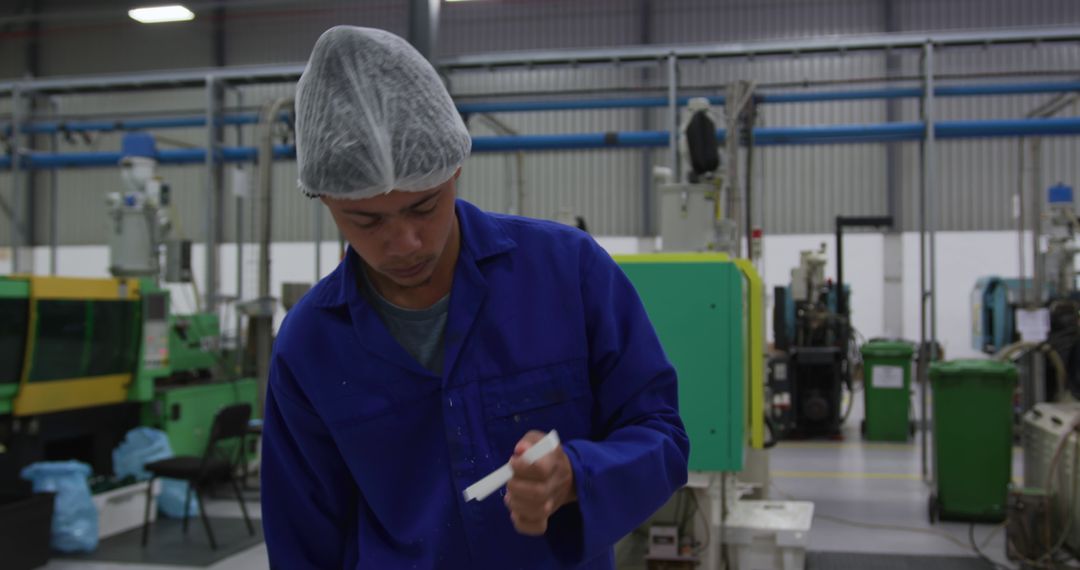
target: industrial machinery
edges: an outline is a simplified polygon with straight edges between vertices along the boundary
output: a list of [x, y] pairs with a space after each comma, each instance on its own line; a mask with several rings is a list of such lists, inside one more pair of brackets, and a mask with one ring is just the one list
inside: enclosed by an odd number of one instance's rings
[[[1048, 556], [1064, 547], [1080, 555], [1080, 431], [1080, 403], [1038, 403], [1024, 415], [1022, 434], [1024, 453], [1024, 487], [1022, 495], [1018, 492], [1016, 501], [1030, 506], [1010, 510], [1010, 529], [1016, 529], [1009, 534], [1009, 552], [1015, 552], [1014, 559], [1025, 558], [1029, 560], [1042, 556]], [[1043, 513], [1042, 521], [1024, 515], [1032, 511]]]
[[851, 337], [848, 316], [838, 310], [838, 285], [825, 278], [826, 249], [822, 243], [820, 249], [800, 251], [800, 265], [792, 270], [790, 286], [774, 288], [774, 345], [781, 353], [771, 359], [769, 386], [773, 425], [782, 433], [796, 437], [838, 436], [843, 417], [841, 407], [843, 385], [851, 386], [849, 347]]
[[662, 171], [660, 177], [660, 198], [662, 247], [666, 251], [697, 252], [736, 252], [739, 246], [736, 221], [729, 215], [732, 191], [725, 183], [725, 178], [720, 171], [722, 161], [716, 134], [716, 122], [707, 98], [691, 98], [687, 106], [687, 116], [682, 125], [679, 144], [680, 167], [677, 172]]
[[[98, 472], [109, 473], [112, 451], [130, 428], [145, 424], [165, 430], [176, 454], [201, 454], [213, 415], [220, 406], [236, 402], [255, 403], [255, 380], [234, 378], [221, 363], [217, 314], [178, 315], [171, 311], [171, 291], [159, 283], [161, 249], [170, 225], [162, 208], [168, 204], [167, 190], [154, 175], [153, 141], [138, 135], [125, 140], [124, 149], [131, 154], [120, 163], [127, 191], [109, 195], [111, 278], [94, 279], [16, 275], [0, 278], [0, 485], [17, 480], [19, 468], [34, 461], [72, 458], [87, 462]], [[186, 248], [176, 247], [170, 275], [191, 276], [182, 262]]]
[[[1042, 262], [1035, 277], [1023, 279], [988, 276], [978, 279], [971, 295], [973, 348], [993, 355], [1005, 351], [1038, 349], [1045, 353], [1052, 351], [1051, 361], [1062, 366], [1046, 367], [1045, 371], [1031, 372], [1026, 365], [1021, 365], [1022, 410], [1028, 410], [1038, 402], [1060, 400], [1069, 392], [1074, 397], [1080, 397], [1080, 296], [1076, 283], [1075, 255], [1078, 251], [1074, 241], [1080, 226], [1075, 208], [1072, 188], [1061, 183], [1047, 190], [1047, 214], [1043, 217], [1039, 237], [1046, 245], [1041, 254]], [[1014, 346], [1021, 341], [1032, 343], [1025, 347]]]
[[[716, 120], [706, 98], [691, 99], [683, 125], [676, 169], [657, 169], [661, 226], [662, 252], [614, 257], [637, 291], [668, 357], [678, 372], [680, 410], [691, 444], [689, 488], [682, 498], [689, 497], [704, 516], [680, 521], [686, 542], [700, 544], [702, 567], [721, 567], [721, 522], [737, 497], [734, 473], [763, 492], [768, 488], [763, 405], [764, 351], [764, 288], [752, 261], [738, 258], [741, 242], [735, 216], [738, 190], [730, 173], [731, 161], [721, 160]], [[700, 518], [708, 522], [688, 533]]]
[[[691, 458], [692, 469], [711, 471], [737, 471], [742, 469], [745, 433], [750, 433], [751, 449], [763, 448], [764, 309], [763, 284], [751, 261], [737, 258], [740, 247], [739, 227], [733, 215], [737, 190], [721, 152], [717, 135], [717, 120], [706, 97], [690, 98], [680, 130], [678, 172], [660, 171], [662, 254], [616, 257], [643, 300], [664, 346], [680, 373], [681, 385], [703, 390], [700, 398], [688, 394], [684, 399], [684, 420], [687, 410], [699, 409], [701, 424], [691, 429], [691, 440], [707, 444], [709, 454], [728, 455], [724, 460]], [[730, 422], [718, 427], [716, 410], [728, 409], [727, 418], [745, 418], [745, 425], [733, 431]], [[688, 292], [700, 288], [700, 298], [695, 298]], [[715, 355], [731, 350], [730, 355], [717, 359]], [[716, 319], [726, 319], [729, 323], [721, 326]]]
[[824, 270], [827, 260], [824, 243], [817, 251], [809, 250], [801, 252], [799, 266], [792, 270], [790, 286], [775, 288], [773, 321], [775, 354], [769, 363], [770, 416], [777, 431], [792, 437], [836, 437], [850, 410], [851, 398], [845, 411], [841, 411], [844, 385], [853, 394], [853, 376], [860, 357], [850, 317], [850, 288], [844, 283], [843, 238], [845, 228], [858, 227], [879, 228], [893, 226], [892, 217], [857, 217], [839, 216], [835, 219], [837, 272], [835, 281], [826, 279]]

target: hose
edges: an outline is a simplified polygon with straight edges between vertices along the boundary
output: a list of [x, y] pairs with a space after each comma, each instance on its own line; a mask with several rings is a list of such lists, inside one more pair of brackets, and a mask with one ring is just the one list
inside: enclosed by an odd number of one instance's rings
[[1046, 354], [1054, 368], [1059, 397], [1066, 393], [1067, 372], [1063, 361], [1056, 351], [1046, 343], [1036, 343], [1028, 341], [1019, 341], [1005, 347], [994, 355], [994, 359], [1003, 362], [1012, 360], [1013, 354], [1022, 351], [1038, 350]]

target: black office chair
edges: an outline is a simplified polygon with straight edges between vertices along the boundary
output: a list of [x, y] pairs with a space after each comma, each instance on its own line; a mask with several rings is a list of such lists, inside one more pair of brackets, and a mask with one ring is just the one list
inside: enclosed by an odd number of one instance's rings
[[[207, 516], [202, 492], [207, 486], [226, 481], [232, 485], [250, 535], [255, 536], [255, 530], [248, 514], [241, 492], [234, 475], [236, 465], [243, 457], [244, 444], [251, 412], [250, 404], [239, 404], [222, 408], [215, 417], [206, 449], [202, 456], [178, 456], [147, 464], [144, 468], [152, 474], [149, 483], [143, 529], [142, 545], [147, 546], [154, 478], [164, 477], [187, 481], [189, 485], [184, 504], [183, 533], [188, 533], [188, 507], [193, 490], [198, 500], [201, 517], [212, 549], [216, 549], [217, 545]], [[236, 439], [236, 445], [222, 448], [221, 442]]]

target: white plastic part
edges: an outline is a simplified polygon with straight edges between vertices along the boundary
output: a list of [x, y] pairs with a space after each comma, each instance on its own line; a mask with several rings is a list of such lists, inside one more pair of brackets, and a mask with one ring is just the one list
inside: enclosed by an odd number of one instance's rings
[[[464, 498], [467, 502], [473, 500], [483, 500], [508, 483], [513, 476], [513, 472], [509, 463], [507, 463], [467, 488], [463, 492]], [[526, 463], [531, 465], [558, 447], [560, 442], [557, 432], [553, 429], [539, 441], [527, 450], [522, 456]]]
[[[146, 491], [150, 481], [143, 481], [91, 496], [98, 513], [99, 522], [98, 524], [99, 540], [142, 526], [146, 505]], [[153, 500], [150, 511], [150, 521], [154, 522], [157, 517], [157, 510], [156, 497], [160, 493], [161, 479], [155, 479], [154, 484]]]
[[803, 570], [805, 566], [805, 555], [813, 518], [814, 504], [809, 502], [791, 501], [739, 501], [727, 516], [725, 540], [733, 554], [733, 570]]

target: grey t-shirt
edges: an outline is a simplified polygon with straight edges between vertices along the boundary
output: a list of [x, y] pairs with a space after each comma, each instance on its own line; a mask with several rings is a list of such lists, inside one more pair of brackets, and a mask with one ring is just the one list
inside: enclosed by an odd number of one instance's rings
[[362, 289], [397, 342], [426, 369], [436, 374], [441, 374], [443, 365], [444, 351], [444, 332], [448, 313], [449, 293], [428, 308], [416, 310], [400, 307], [388, 301], [377, 292], [366, 275], [362, 272], [358, 279], [362, 284]]

